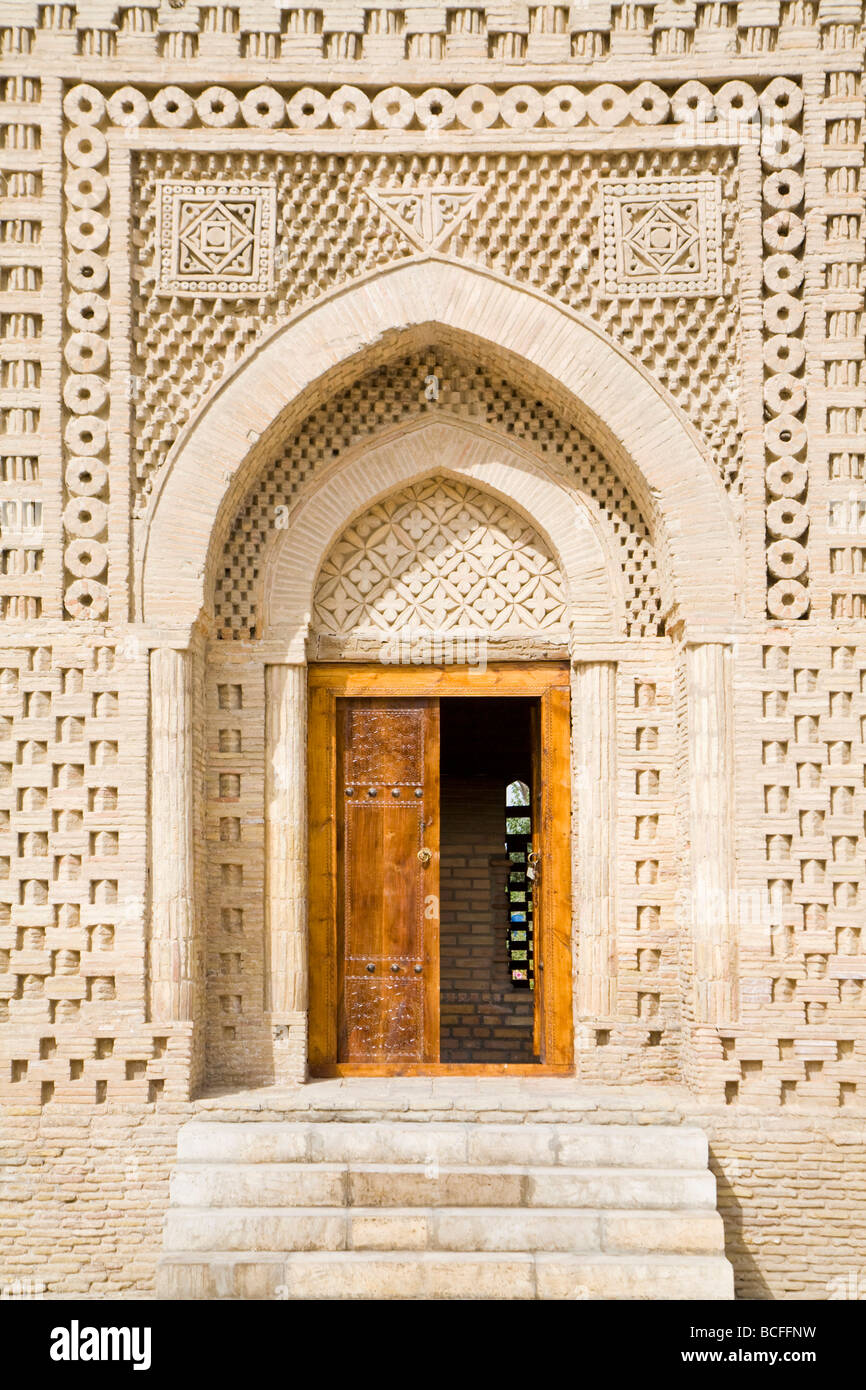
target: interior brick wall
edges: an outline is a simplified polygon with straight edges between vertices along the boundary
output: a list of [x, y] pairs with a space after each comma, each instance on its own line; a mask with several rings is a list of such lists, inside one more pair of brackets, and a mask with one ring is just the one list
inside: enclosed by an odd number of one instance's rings
[[441, 952], [440, 979], [441, 1020], [440, 1043], [443, 1062], [529, 1062], [533, 1060], [533, 994], [515, 988], [511, 985], [506, 944], [507, 916], [506, 881], [508, 861], [504, 851], [506, 777], [444, 777], [441, 796], [440, 909]]

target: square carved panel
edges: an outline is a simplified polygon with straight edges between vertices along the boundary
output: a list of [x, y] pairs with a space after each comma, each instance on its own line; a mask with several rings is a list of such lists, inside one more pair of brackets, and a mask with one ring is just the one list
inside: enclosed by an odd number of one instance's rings
[[661, 180], [647, 179], [624, 180], [609, 178], [602, 182], [604, 292], [610, 296], [713, 295], [722, 293], [721, 219], [721, 183], [716, 175], [700, 175]]
[[211, 296], [228, 295], [254, 296], [267, 293], [273, 285], [275, 223], [275, 190], [273, 185], [248, 183], [185, 182], [158, 180], [158, 235], [159, 255], [157, 292], [179, 295]]

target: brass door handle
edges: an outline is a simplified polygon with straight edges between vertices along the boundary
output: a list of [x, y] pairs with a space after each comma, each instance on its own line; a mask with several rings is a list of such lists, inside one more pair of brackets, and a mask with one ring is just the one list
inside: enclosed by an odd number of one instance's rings
[[423, 848], [418, 851], [418, 859], [424, 867], [430, 863], [432, 856], [432, 851], [427, 848]]

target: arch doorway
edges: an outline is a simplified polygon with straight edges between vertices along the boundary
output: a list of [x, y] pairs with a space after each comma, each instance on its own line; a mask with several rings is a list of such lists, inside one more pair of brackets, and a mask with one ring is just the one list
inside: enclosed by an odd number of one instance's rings
[[[731, 857], [724, 789], [730, 781], [726, 738], [729, 674], [721, 614], [732, 611], [737, 554], [726, 542], [727, 512], [717, 507], [721, 529], [705, 525], [718, 497], [699, 455], [676, 420], [630, 441], [586, 437], [565, 398], [580, 353], [556, 363], [556, 378], [520, 376], [520, 361], [485, 364], [459, 353], [451, 324], [445, 346], [401, 339], [394, 333], [366, 369], [359, 361], [340, 390], [323, 378], [318, 404], [296, 420], [285, 353], [293, 328], [248, 365], [253, 383], [267, 361], [277, 374], [267, 401], [274, 429], [267, 437], [252, 426], [237, 444], [232, 487], [222, 500], [201, 467], [213, 457], [208, 432], [231, 402], [215, 399], [180, 449], [155, 506], [142, 567], [142, 608], [153, 624], [173, 613], [177, 628], [157, 630], [151, 662], [152, 800], [167, 810], [153, 830], [152, 1014], [188, 1020], [208, 1081], [220, 1084], [302, 1080], [309, 1066], [343, 1066], [338, 1044], [317, 1050], [316, 993], [326, 989], [334, 1038], [341, 1028], [338, 951], [311, 954], [320, 889], [307, 847], [318, 817], [336, 817], [341, 772], [337, 763], [338, 720], [332, 719], [321, 755], [308, 760], [308, 697], [321, 673], [371, 668], [392, 686], [332, 698], [437, 700], [446, 701], [504, 700], [500, 693], [397, 687], [420, 672], [478, 682], [477, 640], [483, 637], [486, 677], [559, 663], [551, 689], [571, 690], [570, 802], [558, 818], [574, 910], [563, 928], [563, 993], [574, 983], [574, 1022], [566, 1021], [559, 1049], [544, 1044], [545, 1010], [533, 1008], [532, 1066], [568, 1066], [572, 1034], [584, 1076], [610, 1071], [636, 1038], [650, 1040], [649, 1065], [679, 1074], [681, 1015], [675, 889], [689, 876], [697, 1018], [729, 1017], [736, 984], [733, 933], [726, 906]], [[192, 497], [202, 541], [176, 594], [160, 557], [163, 532]], [[417, 1067], [444, 1064], [440, 957], [439, 1054], [422, 1019]], [[672, 806], [688, 806], [690, 842], [712, 846], [691, 865]], [[537, 769], [497, 768], [502, 786], [524, 780], [535, 793]], [[308, 785], [325, 765], [332, 767], [326, 798], [310, 796]], [[501, 532], [494, 564], [487, 558], [491, 518]], [[507, 699], [541, 701], [544, 692], [513, 689]], [[342, 879], [334, 839], [326, 872]], [[677, 739], [688, 737], [689, 761], [676, 760]], [[707, 535], [719, 538], [722, 560], [706, 550]], [[196, 486], [175, 498], [173, 476]], [[426, 557], [415, 552], [433, 535], [440, 539]], [[712, 589], [714, 626], [705, 623], [708, 590]], [[424, 959], [403, 950], [412, 975]], [[364, 974], [379, 975], [377, 960], [363, 960]], [[554, 341], [539, 331], [532, 348]], [[313, 1046], [307, 1046], [312, 995]], [[383, 949], [379, 966], [396, 964]]]
[[[462, 466], [462, 476], [434, 472], [380, 498], [349, 522], [325, 556], [313, 591], [312, 627], [315, 640], [335, 657], [364, 652], [367, 662], [318, 662], [309, 672], [310, 1066], [314, 1074], [377, 1074], [570, 1068], [572, 1064], [569, 821], [570, 811], [569, 663], [532, 658], [542, 643], [568, 644], [569, 586], [551, 545], [514, 506], [466, 481], [467, 456], [486, 446], [456, 430], [438, 430], [441, 459]], [[520, 645], [524, 660], [488, 663], [488, 653]], [[527, 805], [508, 807], [508, 787], [527, 787]], [[406, 455], [406, 436], [390, 448], [393, 463]]]

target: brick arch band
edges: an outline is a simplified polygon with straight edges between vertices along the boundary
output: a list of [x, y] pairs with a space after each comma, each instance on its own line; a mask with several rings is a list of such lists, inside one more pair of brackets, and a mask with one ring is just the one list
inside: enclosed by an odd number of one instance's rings
[[190, 628], [206, 604], [214, 554], [218, 555], [241, 499], [284, 433], [293, 405], [323, 384], [335, 390], [341, 368], [419, 326], [435, 324], [451, 334], [489, 343], [513, 358], [540, 391], [548, 387], [571, 400], [587, 433], [621, 473], [652, 529], [659, 553], [666, 609], [698, 624], [730, 621], [737, 615], [740, 559], [734, 519], [716, 469], [694, 430], [661, 387], [591, 323], [534, 291], [511, 284], [483, 270], [433, 258], [395, 266], [318, 302], [275, 331], [216, 388], [174, 446], [152, 500], [138, 572], [141, 615], [147, 622]]
[[345, 527], [377, 501], [417, 481], [434, 476], [457, 478], [505, 502], [524, 517], [549, 545], [557, 561], [567, 592], [572, 634], [586, 639], [611, 640], [621, 635], [624, 617], [621, 569], [605, 535], [575, 494], [549, 475], [529, 453], [457, 421], [423, 421], [382, 441], [373, 441], [347, 453], [304, 498], [292, 515], [288, 529], [276, 531], [265, 555], [260, 591], [263, 637], [290, 645], [307, 636], [317, 576], [322, 562]]
[[[704, 1025], [736, 1017], [736, 935], [729, 899], [733, 882], [729, 650], [743, 588], [736, 525], [713, 460], [664, 390], [590, 323], [545, 297], [478, 269], [430, 258], [393, 267], [319, 301], [274, 332], [217, 386], [173, 448], [151, 502], [137, 574], [140, 617], [161, 631], [151, 657], [151, 799], [165, 811], [153, 823], [152, 858], [151, 1016], [193, 1020], [201, 980], [199, 932], [203, 917], [196, 852], [196, 714], [200, 643], [188, 641], [212, 591], [214, 572], [241, 501], [297, 421], [366, 367], [395, 360], [412, 336], [433, 335], [496, 352], [535, 393], [569, 409], [580, 428], [621, 477], [654, 535], [665, 614], [685, 624], [682, 655], [689, 744], [687, 785], [695, 1020]], [[610, 1017], [617, 984], [611, 966], [617, 914], [609, 874], [616, 843], [617, 657], [606, 642], [622, 612], [621, 573], [590, 513], [556, 475], [521, 445], [442, 417], [391, 437], [370, 439], [326, 468], [298, 505], [294, 536], [300, 555], [276, 532], [264, 553], [264, 642], [259, 644], [264, 720], [264, 1003], [275, 1079], [302, 1080], [306, 1054], [307, 983], [306, 635], [316, 573], [346, 522], [396, 487], [444, 469], [505, 500], [548, 537], [570, 591], [572, 624], [583, 594], [587, 642], [573, 649], [575, 822], [576, 1021]]]

